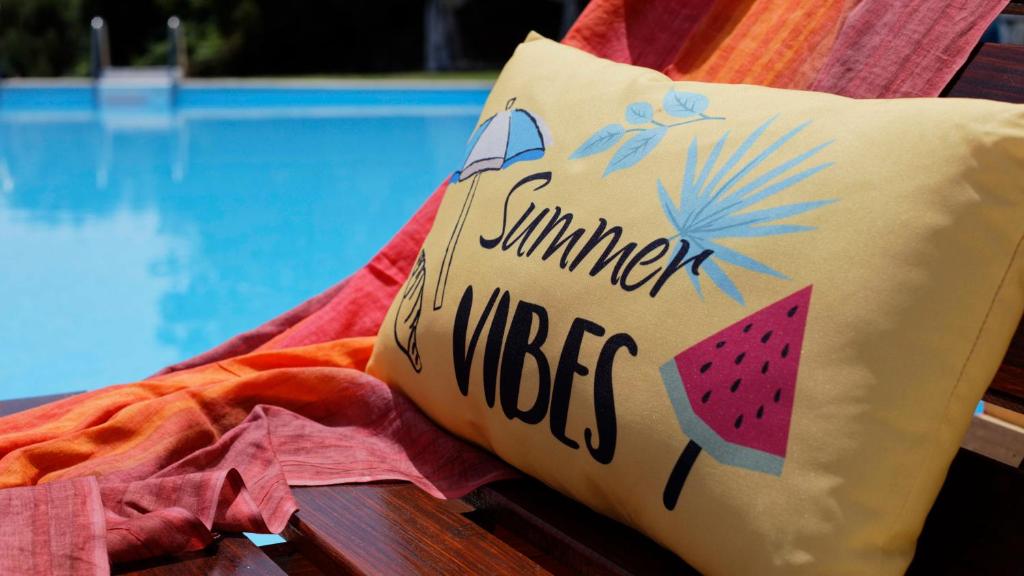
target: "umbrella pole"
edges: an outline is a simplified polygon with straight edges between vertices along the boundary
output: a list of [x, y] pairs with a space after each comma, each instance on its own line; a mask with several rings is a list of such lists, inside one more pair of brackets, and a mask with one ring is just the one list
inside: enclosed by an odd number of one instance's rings
[[441, 265], [436, 288], [435, 287], [433, 310], [439, 310], [443, 305], [447, 280], [456, 247], [473, 199], [475, 195], [480, 173], [473, 174], [471, 185], [447, 245]]
[[663, 496], [663, 502], [666, 508], [670, 511], [674, 509], [676, 505], [683, 486], [695, 462], [701, 451], [701, 447], [692, 440], [690, 440], [677, 461], [666, 484]]

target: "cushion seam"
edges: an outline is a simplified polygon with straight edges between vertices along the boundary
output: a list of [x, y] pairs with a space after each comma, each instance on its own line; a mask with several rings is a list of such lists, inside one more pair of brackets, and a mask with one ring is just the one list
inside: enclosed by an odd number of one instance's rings
[[[975, 355], [979, 341], [989, 323], [994, 308], [999, 296], [1003, 293], [1008, 276], [1015, 263], [1019, 260], [1021, 248], [1024, 243], [1024, 234], [1021, 234], [1001, 276], [988, 306], [984, 317], [971, 344], [968, 354], [962, 364], [956, 381], [950, 390], [939, 421], [932, 428], [929, 438], [935, 438], [936, 432], [948, 425], [950, 418], [950, 406], [963, 381], [967, 369]], [[918, 473], [899, 510], [897, 517], [903, 517], [907, 507], [914, 495], [920, 491], [921, 485], [928, 476], [926, 472], [928, 465], [934, 461], [939, 455], [939, 446], [932, 442], [920, 473]], [[918, 530], [911, 561], [916, 553], [916, 543], [921, 534]]]

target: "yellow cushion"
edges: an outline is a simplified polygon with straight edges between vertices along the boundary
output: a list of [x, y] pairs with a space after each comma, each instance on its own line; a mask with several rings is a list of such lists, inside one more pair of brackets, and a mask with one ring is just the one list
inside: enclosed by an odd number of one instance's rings
[[533, 35], [519, 47], [499, 78], [425, 243], [419, 261], [385, 321], [368, 370], [404, 391], [438, 423], [594, 509], [636, 527], [708, 574], [896, 574], [906, 570], [919, 532], [976, 404], [996, 370], [1023, 309], [1024, 283], [1019, 247], [1024, 231], [1024, 107], [987, 101], [945, 99], [865, 100], [752, 86], [673, 82], [652, 70], [617, 64]]

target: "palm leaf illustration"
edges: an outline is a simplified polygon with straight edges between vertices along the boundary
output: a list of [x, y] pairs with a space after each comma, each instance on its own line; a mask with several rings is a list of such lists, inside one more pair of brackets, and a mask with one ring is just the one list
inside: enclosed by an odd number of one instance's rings
[[[769, 266], [723, 244], [723, 240], [734, 238], [772, 236], [812, 230], [811, 226], [779, 222], [832, 203], [834, 199], [801, 202], [757, 209], [758, 204], [792, 187], [832, 165], [828, 162], [810, 165], [810, 160], [832, 142], [826, 142], [775, 164], [776, 158], [782, 156], [785, 145], [808, 126], [810, 122], [799, 125], [770, 143], [759, 151], [755, 151], [764, 134], [775, 119], [771, 118], [757, 128], [719, 165], [719, 160], [730, 135], [728, 131], [716, 142], [701, 167], [698, 155], [698, 143], [696, 137], [691, 140], [687, 153], [678, 203], [674, 202], [660, 181], [657, 186], [660, 202], [668, 220], [677, 231], [676, 237], [687, 241], [695, 252], [710, 250], [714, 252], [701, 269], [716, 287], [741, 304], [745, 302], [742, 294], [722, 265], [726, 264], [787, 280], [785, 275]], [[689, 276], [697, 294], [703, 297], [701, 281], [695, 274]]]

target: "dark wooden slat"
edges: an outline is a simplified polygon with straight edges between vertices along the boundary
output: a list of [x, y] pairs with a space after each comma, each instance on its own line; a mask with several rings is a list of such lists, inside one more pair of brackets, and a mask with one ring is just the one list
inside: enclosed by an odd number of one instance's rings
[[72, 393], [58, 394], [43, 396], [39, 396], [0, 401], [0, 417], [16, 413], [77, 394], [77, 391]]
[[[1024, 321], [1019, 326], [1009, 346], [1003, 361], [984, 397], [985, 401], [992, 403], [1017, 412], [1024, 413]], [[1020, 64], [1024, 69], [1024, 61]]]
[[497, 482], [483, 487], [468, 496], [467, 500], [481, 512], [487, 513], [495, 524], [517, 534], [542, 551], [581, 573], [609, 575], [648, 574], [699, 574], [675, 555], [633, 529], [603, 516], [531, 479]]
[[907, 576], [933, 576], [975, 574], [1019, 576], [1024, 573], [1024, 471], [1015, 469], [976, 453], [961, 448], [952, 464], [942, 489], [928, 517], [918, 543], [916, 554]]
[[404, 483], [295, 488], [294, 493], [300, 509], [290, 523], [284, 535], [300, 552], [329, 573], [404, 575], [408, 574], [548, 574], [541, 567], [461, 514], [470, 509], [460, 502], [437, 500], [413, 485]]
[[1024, 15], [1024, 1], [1018, 0], [1012, 0], [1006, 7], [1003, 11], [1004, 14]]
[[128, 564], [113, 567], [112, 574], [139, 576], [203, 576], [210, 575], [283, 576], [287, 574], [256, 546], [244, 536], [238, 535], [224, 538], [205, 550], [181, 556]]
[[1004, 363], [999, 369], [990, 387], [984, 397], [984, 401], [1024, 414], [1024, 369], [1015, 367]]
[[[1004, 357], [1003, 364], [1013, 368], [1024, 369], [1024, 320], [1018, 327], [1008, 348], [1006, 356]], [[1024, 61], [1021, 66], [1024, 67]]]
[[260, 547], [260, 550], [265, 554], [289, 576], [330, 576], [323, 571], [304, 556], [296, 552], [295, 548], [290, 542], [284, 542]]
[[[955, 458], [937, 501], [926, 521], [909, 575], [933, 575], [983, 574], [1020, 576], [1024, 569], [1024, 472], [961, 448]], [[495, 515], [497, 522], [506, 524], [546, 552], [557, 555], [583, 574], [698, 574], [671, 553], [632, 529], [600, 516], [532, 480], [517, 480], [498, 483], [479, 489], [468, 498], [480, 510]]]
[[982, 45], [965, 67], [958, 74], [949, 88], [947, 95], [953, 97], [984, 98], [1016, 103], [1024, 103], [1024, 46], [987, 43]]
[[465, 515], [481, 526], [500, 540], [524, 555], [554, 576], [576, 576], [581, 573], [579, 567], [570, 565], [556, 558], [544, 550], [536, 546], [529, 540], [521, 534], [512, 530], [506, 525], [495, 522], [492, 516], [485, 511], [475, 511]]

